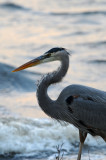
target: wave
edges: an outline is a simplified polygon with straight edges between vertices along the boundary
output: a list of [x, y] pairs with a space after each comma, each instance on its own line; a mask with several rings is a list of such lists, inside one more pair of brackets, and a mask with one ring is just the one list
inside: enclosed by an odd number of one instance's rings
[[[0, 156], [9, 156], [22, 157], [22, 156], [26, 157], [33, 156], [31, 157], [42, 158], [47, 157], [56, 152], [56, 147], [57, 145], [61, 145], [63, 143], [62, 149], [63, 149], [65, 153], [69, 153], [70, 151], [74, 152], [78, 151], [79, 140], [78, 131], [79, 130], [75, 129], [72, 125], [61, 125], [57, 122], [49, 119], [37, 119], [21, 118], [17, 118], [10, 117], [6, 118], [0, 118]], [[86, 138], [85, 144], [91, 146], [97, 146], [101, 148], [106, 146], [105, 142], [102, 141], [102, 139], [98, 139], [98, 140], [88, 135], [87, 140]]]
[[[15, 69], [15, 68], [9, 65], [2, 63], [0, 63], [0, 90], [12, 90], [14, 89], [18, 91], [18, 90], [31, 91], [35, 91], [36, 88], [35, 83], [35, 79], [34, 81], [32, 77], [34, 76], [32, 72], [25, 71], [21, 72], [12, 73], [11, 71]], [[39, 76], [39, 73], [35, 73], [35, 76]]]
[[28, 10], [28, 8], [26, 8], [20, 5], [10, 2], [8, 2], [0, 4], [0, 7], [4, 9], [18, 10]]

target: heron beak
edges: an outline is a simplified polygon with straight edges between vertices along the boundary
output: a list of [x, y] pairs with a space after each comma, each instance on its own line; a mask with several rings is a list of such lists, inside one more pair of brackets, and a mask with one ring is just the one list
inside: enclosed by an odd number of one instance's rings
[[42, 61], [46, 58], [43, 54], [43, 56], [38, 57], [24, 64], [12, 71], [13, 72], [15, 72], [26, 69], [27, 68], [35, 66], [40, 64], [44, 62]]

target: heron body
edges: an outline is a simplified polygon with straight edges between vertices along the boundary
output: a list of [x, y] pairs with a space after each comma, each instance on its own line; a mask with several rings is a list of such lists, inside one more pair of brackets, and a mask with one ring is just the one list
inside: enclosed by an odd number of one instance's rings
[[81, 155], [83, 144], [86, 138], [87, 134], [88, 133], [92, 135], [93, 136], [101, 136], [106, 142], [106, 93], [105, 91], [101, 91], [90, 87], [79, 85], [70, 85], [65, 88], [60, 94], [57, 100], [53, 100], [48, 96], [47, 91], [48, 87], [52, 84], [54, 84], [60, 82], [66, 74], [69, 67], [69, 53], [66, 49], [62, 48], [53, 48], [47, 52], [43, 55], [19, 67], [12, 72], [23, 70], [21, 69], [23, 69], [44, 63], [57, 60], [61, 62], [61, 64], [60, 68], [52, 73], [47, 74], [47, 76], [43, 79], [39, 85], [37, 90], [37, 94], [38, 102], [42, 110], [50, 117], [59, 121], [64, 121], [72, 124], [79, 129], [79, 133], [80, 143], [78, 156], [77, 160], [81, 160]]

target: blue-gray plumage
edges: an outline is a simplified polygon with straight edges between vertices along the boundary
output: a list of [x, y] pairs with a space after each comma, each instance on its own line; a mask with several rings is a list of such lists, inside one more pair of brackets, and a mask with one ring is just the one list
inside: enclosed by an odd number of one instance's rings
[[43, 55], [19, 67], [13, 71], [13, 72], [21, 70], [30, 67], [34, 66], [39, 64], [57, 60], [61, 62], [61, 66], [58, 70], [48, 74], [44, 78], [39, 85], [37, 90], [37, 94], [38, 102], [42, 110], [49, 116], [59, 121], [64, 121], [72, 124], [78, 128], [79, 130], [80, 144], [78, 156], [77, 160], [81, 160], [81, 155], [83, 144], [86, 138], [87, 134], [88, 133], [89, 133], [94, 136], [101, 136], [106, 142], [106, 93], [105, 91], [101, 91], [96, 89], [85, 86], [79, 85], [70, 85], [63, 90], [60, 94], [58, 98], [54, 101], [48, 96], [47, 91], [47, 90], [50, 85], [61, 81], [67, 72], [69, 65], [69, 53], [66, 49], [62, 48], [53, 48], [47, 52]]

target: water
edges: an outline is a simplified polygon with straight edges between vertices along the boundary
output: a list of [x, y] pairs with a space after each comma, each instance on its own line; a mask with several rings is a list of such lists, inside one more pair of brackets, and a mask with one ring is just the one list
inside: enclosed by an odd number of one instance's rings
[[[50, 87], [49, 94], [55, 100], [63, 88], [70, 84], [81, 84], [97, 88], [106, 91], [106, 16], [106, 4], [105, 0], [97, 0], [93, 1], [89, 0], [86, 1], [82, 0], [65, 0], [61, 1], [33, 0], [28, 1], [22, 0], [15, 1], [11, 0], [1, 0], [0, 3], [0, 129], [0, 160], [10, 159], [19, 160], [19, 159], [26, 160], [49, 159], [47, 160], [55, 159], [56, 151], [56, 146], [63, 143], [64, 159], [75, 160], [77, 155], [79, 141], [78, 134], [78, 130], [71, 125], [65, 126], [63, 123], [62, 126], [58, 123], [48, 118], [40, 109], [37, 102], [35, 91], [36, 93], [37, 82], [40, 78], [42, 74], [55, 70], [59, 65], [59, 63], [55, 62], [38, 66], [35, 68], [31, 68], [26, 71], [23, 71], [15, 73], [11, 73], [11, 71], [20, 65], [40, 55], [53, 47], [61, 46], [71, 50], [72, 52], [72, 56], [70, 56], [70, 67], [67, 75], [62, 82], [54, 87]], [[89, 134], [85, 142], [82, 159], [102, 160], [106, 159], [106, 143], [100, 138], [93, 138]]]

